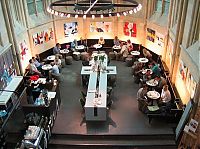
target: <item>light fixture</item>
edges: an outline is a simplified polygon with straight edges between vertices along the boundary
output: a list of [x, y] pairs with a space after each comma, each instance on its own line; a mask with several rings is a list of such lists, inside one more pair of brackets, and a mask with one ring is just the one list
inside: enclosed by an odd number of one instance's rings
[[142, 7], [143, 6], [134, 0], [120, 0], [120, 2], [112, 0], [113, 1], [109, 0], [55, 0], [54, 2], [50, 3], [49, 7], [47, 8], [47, 12], [52, 13], [50, 14], [57, 15], [63, 17], [63, 16], [67, 16], [67, 18], [73, 17], [78, 18], [78, 17], [82, 17], [83, 19], [90, 18], [94, 19], [96, 17], [104, 18], [107, 17], [115, 16], [120, 17], [120, 15], [122, 15], [126, 16], [129, 14], [133, 14], [134, 11], [135, 13], [140, 10], [141, 10]]
[[92, 19], [96, 18], [95, 17], [95, 15], [92, 15]]

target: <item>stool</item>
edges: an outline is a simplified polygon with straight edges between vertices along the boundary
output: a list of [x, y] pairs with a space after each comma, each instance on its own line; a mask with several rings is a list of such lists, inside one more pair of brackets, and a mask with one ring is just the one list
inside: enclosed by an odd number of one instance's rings
[[125, 59], [126, 66], [131, 67], [133, 64], [132, 58], [128, 57]]
[[66, 65], [71, 65], [72, 64], [72, 60], [73, 60], [72, 56], [67, 56], [66, 55], [65, 60]]
[[129, 55], [126, 57], [130, 58], [133, 58], [133, 55]]
[[73, 56], [74, 60], [78, 61], [79, 59], [80, 61], [80, 52], [73, 52]]
[[121, 60], [121, 55], [122, 54], [118, 53], [116, 55], [116, 60], [119, 61]]
[[114, 52], [109, 52], [109, 56], [111, 60], [115, 60], [116, 58], [116, 56]]
[[86, 60], [89, 55], [90, 54], [86, 52], [82, 52], [80, 55], [80, 59], [83, 61]]

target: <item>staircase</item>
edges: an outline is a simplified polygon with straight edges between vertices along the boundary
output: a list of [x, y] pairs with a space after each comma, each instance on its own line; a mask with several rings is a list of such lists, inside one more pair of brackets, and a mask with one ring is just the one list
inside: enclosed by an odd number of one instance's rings
[[82, 135], [76, 134], [78, 135], [72, 134], [52, 134], [48, 145], [48, 149], [66, 149], [64, 148], [71, 149], [119, 149], [123, 148], [124, 149], [176, 149], [177, 147], [174, 139], [174, 135], [173, 134], [155, 135]]

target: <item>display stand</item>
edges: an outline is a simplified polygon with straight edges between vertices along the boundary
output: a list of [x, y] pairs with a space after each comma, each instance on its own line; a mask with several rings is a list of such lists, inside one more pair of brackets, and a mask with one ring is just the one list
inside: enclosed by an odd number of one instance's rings
[[[200, 148], [200, 107], [197, 107], [197, 110], [195, 115], [194, 118], [193, 118], [188, 122], [190, 123], [192, 119], [193, 119], [198, 122], [197, 128], [196, 128], [195, 132], [188, 130], [190, 131], [185, 131], [184, 130], [183, 135], [179, 144], [178, 149], [196, 149]], [[189, 123], [188, 125], [190, 125]], [[187, 129], [187, 126], [186, 127]]]

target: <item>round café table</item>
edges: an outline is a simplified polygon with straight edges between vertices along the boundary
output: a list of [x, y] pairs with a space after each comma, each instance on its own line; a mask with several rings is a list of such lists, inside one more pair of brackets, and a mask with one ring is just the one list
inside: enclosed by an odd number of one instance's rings
[[114, 51], [120, 52], [121, 48], [121, 46], [118, 46], [114, 45], [113, 48]]
[[68, 49], [67, 49], [60, 50], [60, 53], [63, 54], [68, 54], [69, 52], [69, 50]]
[[149, 72], [150, 70], [150, 74], [151, 74], [154, 72], [150, 69], [144, 69], [143, 71], [142, 69], [142, 74], [146, 74], [148, 70]]
[[44, 65], [42, 66], [42, 70], [44, 70], [44, 72], [45, 76], [49, 76], [49, 70], [53, 69], [51, 68], [53, 67], [49, 64]]
[[146, 84], [151, 87], [154, 87], [158, 85], [158, 81], [154, 79], [153, 79], [146, 81]]
[[67, 49], [62, 49], [61, 51], [60, 49], [60, 55], [61, 53], [64, 59], [65, 59], [67, 55], [70, 51]]
[[131, 55], [136, 56], [140, 55], [140, 52], [138, 51], [131, 51]]
[[142, 63], [147, 63], [149, 60], [146, 58], [139, 58], [138, 61]]
[[52, 61], [56, 60], [55, 59], [55, 55], [50, 55], [52, 56], [48, 56], [47, 59], [47, 60]]
[[79, 45], [74, 48], [78, 51], [84, 51], [85, 46], [83, 45]]
[[158, 101], [160, 97], [160, 93], [159, 93], [156, 91], [149, 91], [147, 93], [147, 97], [151, 100], [152, 104], [151, 102], [152, 106], [154, 101]]
[[100, 44], [96, 44], [92, 46], [97, 49], [103, 48], [102, 47], [102, 45]]

